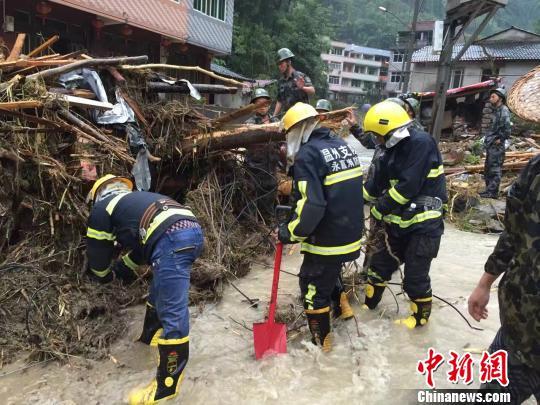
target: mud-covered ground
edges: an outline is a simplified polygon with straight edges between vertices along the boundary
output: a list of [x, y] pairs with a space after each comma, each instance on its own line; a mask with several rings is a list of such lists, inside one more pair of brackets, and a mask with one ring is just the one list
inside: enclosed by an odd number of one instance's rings
[[[490, 318], [480, 325], [484, 331], [471, 330], [453, 309], [439, 300], [435, 300], [431, 321], [426, 327], [411, 332], [393, 322], [397, 317], [395, 300], [387, 291], [379, 310], [364, 312], [356, 302], [354, 306], [362, 336], [358, 337], [354, 321], [335, 321], [335, 350], [325, 355], [308, 342], [307, 332], [300, 333], [288, 346], [288, 354], [259, 361], [254, 361], [252, 333], [236, 322], [243, 323], [248, 327], [264, 317], [265, 304], [251, 309], [235, 290], [228, 286], [221, 303], [192, 308], [190, 359], [179, 397], [169, 403], [198, 404], [313, 404], [326, 403], [341, 404], [412, 403], [415, 393], [409, 389], [425, 388], [425, 378], [416, 373], [416, 363], [427, 356], [428, 348], [432, 347], [447, 356], [450, 349], [462, 354], [469, 350], [477, 362], [480, 358], [479, 351], [487, 349], [499, 325], [497, 297], [494, 288], [489, 306]], [[149, 381], [155, 371], [153, 350], [135, 341], [142, 326], [144, 306], [127, 309], [125, 313], [129, 325], [123, 337], [112, 347], [110, 359], [97, 362], [74, 358], [66, 365], [53, 364], [39, 365], [22, 372], [12, 372], [25, 365], [21, 361], [4, 367], [0, 374], [13, 373], [0, 377], [0, 404], [124, 404], [130, 390]], [[496, 242], [498, 236], [464, 233], [448, 225], [438, 258], [434, 262], [431, 273], [434, 293], [456, 305], [467, 318], [466, 300], [483, 271], [483, 265]], [[261, 257], [261, 265], [235, 284], [251, 297], [267, 302], [271, 283], [271, 259]], [[297, 278], [282, 272], [278, 300], [293, 299], [298, 295]], [[285, 255], [282, 269], [297, 274], [302, 256], [294, 253]], [[446, 380], [447, 365], [442, 365], [435, 374], [436, 388], [457, 387]], [[478, 386], [478, 370], [475, 366], [474, 382], [468, 387], [461, 384], [457, 388], [474, 388]], [[408, 312], [407, 303], [399, 296], [400, 311], [402, 316]], [[393, 286], [395, 293], [399, 292], [399, 287]]]

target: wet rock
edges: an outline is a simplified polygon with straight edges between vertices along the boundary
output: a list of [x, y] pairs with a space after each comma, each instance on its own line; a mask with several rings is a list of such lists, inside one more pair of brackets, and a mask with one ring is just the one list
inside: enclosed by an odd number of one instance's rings
[[504, 227], [502, 223], [498, 220], [494, 219], [491, 219], [486, 222], [486, 226], [489, 231], [492, 232], [496, 233], [500, 233], [504, 231]]

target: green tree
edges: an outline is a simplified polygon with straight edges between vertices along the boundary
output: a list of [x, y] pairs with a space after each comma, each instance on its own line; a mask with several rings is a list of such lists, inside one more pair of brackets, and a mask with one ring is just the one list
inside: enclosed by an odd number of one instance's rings
[[328, 23], [331, 18], [331, 9], [318, 0], [258, 0], [254, 1], [238, 0], [234, 3], [236, 9], [234, 25], [232, 54], [226, 60], [229, 67], [247, 76], [258, 78], [278, 78], [276, 59], [276, 53], [279, 48], [286, 47], [290, 48], [296, 56], [294, 62], [295, 67], [309, 75], [313, 81], [320, 95], [324, 94], [327, 87], [323, 64], [319, 55], [328, 48], [328, 38], [333, 37], [333, 29]]

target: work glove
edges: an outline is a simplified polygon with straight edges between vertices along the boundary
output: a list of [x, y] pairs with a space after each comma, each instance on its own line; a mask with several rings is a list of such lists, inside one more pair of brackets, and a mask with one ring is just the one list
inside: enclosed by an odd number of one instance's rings
[[280, 224], [278, 228], [278, 239], [281, 243], [286, 244], [293, 244], [298, 242], [296, 242], [291, 240], [291, 236], [289, 231], [288, 228], [288, 224]]
[[128, 285], [136, 281], [138, 277], [134, 271], [125, 265], [123, 261], [117, 260], [113, 266], [113, 271], [115, 278], [119, 279], [123, 284]]

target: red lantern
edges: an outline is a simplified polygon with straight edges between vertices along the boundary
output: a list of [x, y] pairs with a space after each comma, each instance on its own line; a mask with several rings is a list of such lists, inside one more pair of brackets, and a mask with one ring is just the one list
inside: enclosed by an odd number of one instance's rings
[[96, 34], [96, 38], [99, 40], [100, 40], [101, 32], [103, 28], [105, 25], [104, 21], [96, 17], [91, 22]]
[[36, 5], [36, 10], [38, 14], [42, 19], [42, 23], [44, 24], [46, 19], [46, 16], [51, 13], [52, 9], [52, 7], [49, 3], [48, 1], [39, 1]]
[[181, 43], [183, 44], [180, 44], [179, 48], [182, 53], [186, 53], [188, 51], [189, 47], [186, 43]]
[[121, 32], [124, 37], [128, 37], [132, 35], [133, 33], [133, 29], [127, 24], [126, 24], [122, 27]]

